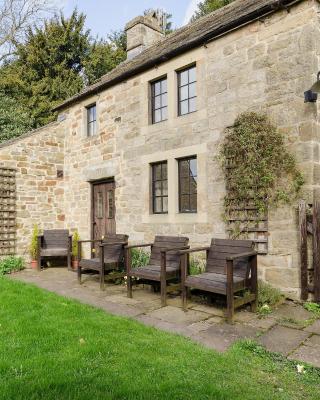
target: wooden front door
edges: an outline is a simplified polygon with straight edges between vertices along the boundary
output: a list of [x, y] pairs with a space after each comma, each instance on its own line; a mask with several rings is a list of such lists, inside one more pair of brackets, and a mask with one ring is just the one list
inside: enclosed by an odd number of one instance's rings
[[116, 234], [115, 209], [115, 184], [112, 180], [111, 182], [94, 183], [92, 186], [92, 235], [94, 240], [100, 239], [109, 234]]

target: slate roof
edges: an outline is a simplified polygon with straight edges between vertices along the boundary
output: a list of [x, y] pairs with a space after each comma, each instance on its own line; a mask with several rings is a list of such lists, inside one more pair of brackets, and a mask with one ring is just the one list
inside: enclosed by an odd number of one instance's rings
[[95, 94], [105, 89], [147, 70], [191, 49], [203, 45], [207, 42], [255, 20], [299, 2], [303, 0], [236, 0], [230, 4], [199, 19], [198, 20], [179, 29], [143, 51], [143, 52], [131, 60], [123, 62], [110, 72], [102, 77], [95, 83], [87, 87], [81, 92], [65, 101], [53, 111], [60, 111], [78, 101]]

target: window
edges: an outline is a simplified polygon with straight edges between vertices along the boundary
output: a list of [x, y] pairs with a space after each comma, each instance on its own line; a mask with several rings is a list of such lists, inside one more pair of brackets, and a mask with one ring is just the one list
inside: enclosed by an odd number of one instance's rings
[[193, 66], [178, 72], [178, 115], [180, 116], [191, 113], [196, 111], [196, 100], [197, 96], [196, 91], [196, 66]]
[[95, 135], [97, 130], [96, 109], [96, 104], [87, 107], [87, 136], [90, 137]]
[[102, 192], [98, 192], [97, 195], [96, 214], [96, 218], [101, 219], [104, 217], [103, 202], [103, 194]]
[[165, 120], [167, 120], [168, 111], [167, 90], [167, 77], [162, 79], [151, 83], [152, 108], [152, 123], [155, 124]]
[[109, 190], [107, 193], [108, 205], [108, 219], [113, 219], [114, 217], [114, 194], [113, 190]]
[[197, 159], [195, 156], [178, 160], [179, 182], [179, 209], [180, 213], [193, 213], [197, 212]]
[[152, 191], [153, 213], [156, 214], [163, 214], [168, 213], [168, 183], [167, 166], [167, 162], [160, 162], [152, 165]]

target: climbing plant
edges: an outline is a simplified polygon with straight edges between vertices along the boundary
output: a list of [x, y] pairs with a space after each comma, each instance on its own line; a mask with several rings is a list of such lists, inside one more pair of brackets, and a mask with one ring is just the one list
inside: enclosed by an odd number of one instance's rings
[[224, 211], [226, 220], [229, 220], [230, 215], [236, 211], [244, 213], [243, 217], [239, 216], [233, 220], [239, 222], [232, 225], [230, 236], [235, 237], [248, 230], [243, 224], [246, 221], [254, 221], [258, 224], [266, 215], [268, 208], [276, 207], [282, 203], [290, 204], [296, 200], [304, 183], [303, 175], [299, 170], [294, 156], [287, 149], [283, 136], [275, 126], [271, 123], [266, 115], [249, 112], [238, 115], [233, 127], [227, 129], [225, 139], [221, 146], [219, 155], [225, 175], [227, 184], [227, 193], [224, 200]]

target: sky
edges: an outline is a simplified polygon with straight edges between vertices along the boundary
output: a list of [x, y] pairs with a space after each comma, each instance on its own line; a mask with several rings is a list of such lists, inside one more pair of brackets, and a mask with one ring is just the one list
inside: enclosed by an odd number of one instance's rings
[[187, 23], [195, 10], [200, 0], [112, 0], [60, 0], [65, 15], [69, 15], [76, 6], [80, 11], [87, 15], [86, 25], [91, 31], [94, 36], [106, 37], [109, 32], [124, 29], [125, 24], [135, 17], [142, 14], [145, 9], [152, 8], [160, 8], [173, 15], [172, 21], [174, 27], [179, 27]]

